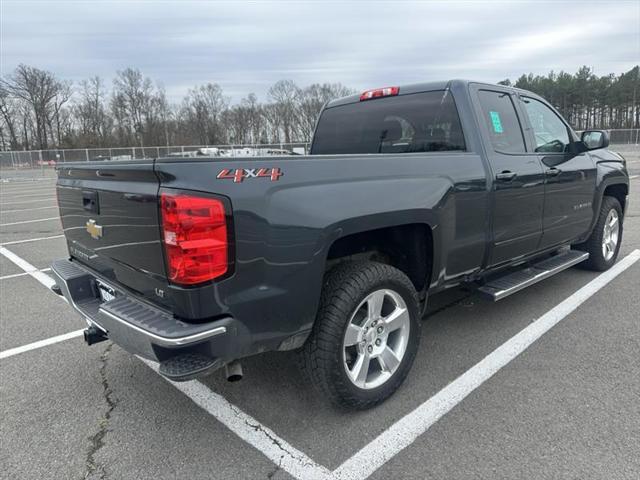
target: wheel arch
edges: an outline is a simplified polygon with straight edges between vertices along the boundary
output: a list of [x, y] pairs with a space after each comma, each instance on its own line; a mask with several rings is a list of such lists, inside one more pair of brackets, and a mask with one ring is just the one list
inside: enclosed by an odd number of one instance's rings
[[429, 287], [434, 269], [434, 245], [436, 241], [431, 224], [426, 222], [409, 222], [353, 231], [341, 230], [341, 234], [332, 240], [326, 252], [326, 272], [338, 263], [351, 260], [372, 260], [393, 266], [406, 274], [422, 298]]
[[605, 186], [602, 196], [610, 196], [616, 198], [620, 204], [622, 210], [623, 216], [625, 213], [626, 201], [629, 189], [628, 184], [624, 183], [613, 183]]

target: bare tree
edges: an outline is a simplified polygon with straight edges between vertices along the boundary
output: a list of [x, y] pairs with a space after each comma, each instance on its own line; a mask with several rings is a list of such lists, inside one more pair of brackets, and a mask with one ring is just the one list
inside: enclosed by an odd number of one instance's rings
[[259, 102], [257, 97], [254, 93], [250, 93], [246, 98], [241, 101], [241, 105], [246, 109], [249, 120], [249, 142], [254, 144], [261, 143], [268, 143], [264, 129], [265, 125], [265, 121], [263, 109]]
[[223, 143], [226, 139], [226, 132], [222, 125], [223, 113], [228, 109], [229, 103], [229, 98], [224, 96], [222, 88], [217, 84], [209, 83], [205, 85], [197, 86], [189, 91], [183, 102], [182, 111], [182, 116], [195, 131], [198, 139], [198, 143], [205, 144], [214, 144]]
[[105, 85], [103, 81], [100, 77], [96, 76], [86, 80], [82, 81], [80, 85], [79, 100], [74, 109], [74, 115], [77, 120], [79, 126], [79, 130], [84, 146], [91, 146], [102, 147], [107, 145], [108, 140], [113, 122], [107, 110], [106, 103], [107, 94]]
[[[8, 81], [3, 81], [4, 86], [11, 96], [24, 102], [33, 115], [37, 145], [42, 149], [46, 149], [48, 145], [48, 136], [53, 134], [50, 128], [51, 122], [51, 116], [55, 114], [57, 104], [62, 105], [68, 100], [63, 92], [69, 85], [57, 80], [52, 73], [22, 64], [16, 68], [13, 75], [9, 77]], [[27, 123], [25, 118], [25, 128]]]
[[141, 72], [136, 69], [128, 68], [122, 71], [118, 71], [113, 83], [113, 91], [111, 103], [113, 115], [118, 125], [118, 131], [123, 141], [129, 145], [135, 144], [136, 138], [143, 147], [146, 130], [147, 121], [151, 115], [151, 111], [153, 99], [153, 85], [150, 79], [143, 76]]
[[[2, 122], [0, 125], [0, 134], [2, 138], [2, 149], [6, 149], [7, 145], [11, 149], [19, 149], [19, 141], [17, 136], [19, 116], [19, 107], [14, 99], [10, 95], [3, 81], [0, 84], [0, 114]], [[6, 137], [8, 133], [8, 140]]]
[[299, 100], [300, 90], [292, 80], [280, 80], [269, 89], [268, 94], [269, 99], [273, 102], [274, 116], [278, 117], [283, 136], [284, 142], [291, 143], [298, 132], [298, 125], [296, 113], [298, 100]]
[[59, 81], [57, 91], [52, 100], [51, 112], [48, 112], [47, 121], [49, 128], [53, 135], [54, 130], [53, 125], [55, 122], [55, 130], [56, 138], [55, 142], [58, 146], [62, 144], [62, 127], [64, 120], [69, 121], [69, 111], [63, 111], [64, 105], [69, 101], [73, 93], [70, 81]]

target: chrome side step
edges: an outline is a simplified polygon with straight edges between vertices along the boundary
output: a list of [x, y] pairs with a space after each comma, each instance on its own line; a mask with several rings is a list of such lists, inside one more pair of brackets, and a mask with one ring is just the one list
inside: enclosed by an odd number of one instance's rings
[[479, 292], [487, 296], [494, 301], [500, 300], [540, 281], [550, 277], [587, 259], [589, 255], [588, 253], [574, 250], [568, 250], [564, 252], [536, 263], [520, 270], [492, 280], [483, 286], [479, 288]]

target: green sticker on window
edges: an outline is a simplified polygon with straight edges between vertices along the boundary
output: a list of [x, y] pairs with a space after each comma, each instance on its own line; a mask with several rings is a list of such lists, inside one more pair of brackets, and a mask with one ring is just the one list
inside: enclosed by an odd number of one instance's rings
[[503, 129], [499, 113], [495, 111], [490, 111], [490, 116], [492, 123], [494, 132], [497, 133], [503, 133]]

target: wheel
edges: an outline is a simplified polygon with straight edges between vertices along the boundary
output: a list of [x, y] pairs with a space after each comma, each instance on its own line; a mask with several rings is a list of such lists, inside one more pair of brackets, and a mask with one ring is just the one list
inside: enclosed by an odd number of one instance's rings
[[582, 244], [574, 246], [575, 248], [589, 253], [589, 258], [581, 264], [586, 268], [597, 271], [604, 271], [610, 268], [615, 262], [618, 255], [621, 243], [623, 228], [623, 220], [622, 210], [620, 204], [616, 198], [608, 196], [604, 196], [598, 218], [595, 226], [589, 238]]
[[374, 262], [347, 262], [337, 266], [326, 275], [321, 300], [313, 331], [301, 351], [301, 366], [316, 388], [333, 403], [339, 406], [358, 409], [369, 408], [383, 401], [396, 391], [410, 370], [419, 345], [421, 326], [416, 292], [411, 282], [404, 273], [388, 265]]

